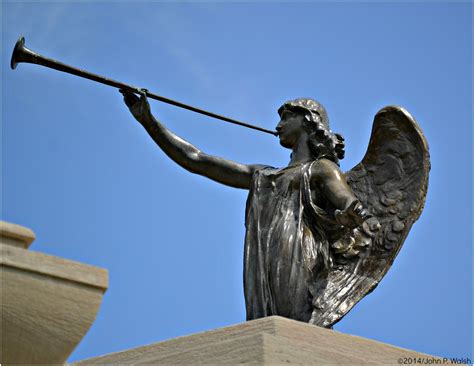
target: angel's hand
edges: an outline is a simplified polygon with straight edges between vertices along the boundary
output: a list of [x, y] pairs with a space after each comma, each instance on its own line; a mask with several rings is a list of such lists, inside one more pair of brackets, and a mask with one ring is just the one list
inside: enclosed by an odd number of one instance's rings
[[123, 89], [119, 89], [120, 93], [124, 96], [124, 101], [127, 106], [130, 110], [135, 119], [141, 123], [148, 121], [151, 117], [151, 113], [150, 106], [147, 99], [145, 90], [136, 90], [140, 94], [140, 98], [132, 92]]
[[335, 210], [335, 216], [336, 222], [346, 227], [353, 228], [360, 226], [365, 221], [372, 216], [368, 212], [362, 205], [358, 200], [354, 200], [345, 210]]

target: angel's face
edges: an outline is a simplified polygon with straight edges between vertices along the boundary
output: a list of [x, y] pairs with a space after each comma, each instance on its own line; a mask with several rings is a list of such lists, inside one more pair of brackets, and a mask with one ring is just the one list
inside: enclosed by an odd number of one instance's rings
[[306, 132], [304, 128], [305, 119], [303, 115], [299, 113], [296, 113], [290, 110], [285, 109], [281, 114], [281, 119], [276, 128], [281, 145], [286, 148], [293, 148], [297, 144], [300, 139], [302, 134]]

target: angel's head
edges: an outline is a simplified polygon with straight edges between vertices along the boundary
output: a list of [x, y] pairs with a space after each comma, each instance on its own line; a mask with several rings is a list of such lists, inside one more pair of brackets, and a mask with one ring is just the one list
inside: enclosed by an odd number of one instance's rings
[[[325, 158], [338, 164], [339, 160], [344, 158], [344, 139], [340, 134], [334, 133], [330, 130], [328, 117], [325, 108], [318, 102], [313, 99], [307, 98], [300, 98], [284, 103], [278, 110], [281, 120], [277, 127], [281, 145], [290, 148], [294, 144], [300, 133], [306, 133], [308, 136], [308, 143], [313, 159], [318, 159]], [[285, 123], [285, 121], [290, 121], [290, 123]]]

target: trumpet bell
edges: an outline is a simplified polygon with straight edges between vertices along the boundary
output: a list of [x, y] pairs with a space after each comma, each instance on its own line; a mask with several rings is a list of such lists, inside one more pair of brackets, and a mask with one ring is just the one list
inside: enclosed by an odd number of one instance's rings
[[22, 62], [18, 59], [18, 57], [22, 52], [23, 51], [25, 42], [25, 38], [24, 37], [20, 37], [17, 41], [15, 45], [14, 49], [12, 53], [11, 61], [10, 63], [11, 69], [15, 69], [18, 63], [18, 62]]

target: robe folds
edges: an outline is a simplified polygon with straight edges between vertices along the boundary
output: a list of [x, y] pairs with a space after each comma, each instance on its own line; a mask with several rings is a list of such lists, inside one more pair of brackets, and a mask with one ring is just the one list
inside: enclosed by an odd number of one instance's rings
[[328, 273], [331, 266], [327, 228], [335, 226], [334, 216], [315, 204], [318, 192], [311, 188], [311, 167], [314, 161], [279, 169], [266, 167], [255, 172], [247, 201], [245, 224], [246, 228], [244, 258], [244, 287], [247, 315], [247, 320], [276, 315], [307, 322], [311, 319], [313, 312], [318, 310], [318, 298], [327, 284]]

